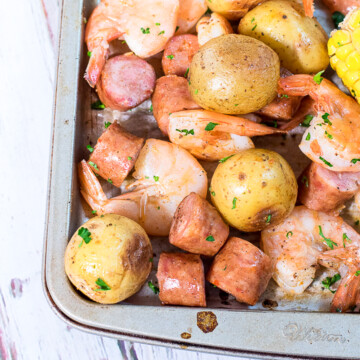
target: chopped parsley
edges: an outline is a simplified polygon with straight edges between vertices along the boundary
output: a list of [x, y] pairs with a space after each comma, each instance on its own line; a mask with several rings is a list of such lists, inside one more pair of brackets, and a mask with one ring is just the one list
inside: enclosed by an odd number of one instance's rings
[[198, 89], [195, 89], [195, 94], [198, 94]]
[[105, 281], [100, 278], [98, 278], [95, 283], [100, 287], [96, 289], [93, 290], [98, 291], [106, 291], [111, 290], [111, 288]]
[[214, 195], [215, 197], [215, 193], [216, 192], [212, 191], [211, 187], [209, 187], [209, 191], [213, 197]]
[[97, 210], [92, 210], [92, 214], [97, 214]]
[[351, 163], [355, 164], [360, 161], [360, 159], [356, 158], [355, 158], [351, 160]]
[[237, 198], [235, 196], [232, 201], [232, 206], [233, 204], [232, 209], [233, 209], [237, 208], [236, 207]]
[[333, 136], [329, 133], [326, 131], [325, 130], [325, 134], [329, 139], [333, 139]]
[[324, 288], [329, 290], [333, 293], [337, 292], [332, 290], [331, 291], [330, 286], [331, 286], [335, 283], [341, 279], [341, 275], [340, 274], [336, 274], [332, 277], [326, 277], [326, 279], [322, 281], [322, 286], [323, 284]]
[[206, 125], [205, 130], [206, 131], [210, 131], [214, 129], [217, 125], [220, 125], [217, 123], [210, 122]]
[[150, 112], [153, 112], [153, 106], [152, 103], [149, 109]]
[[305, 127], [309, 127], [311, 122], [313, 118], [313, 116], [311, 115], [307, 115], [304, 119], [304, 120], [300, 125], [300, 126]]
[[257, 23], [252, 29], [251, 31], [254, 31], [257, 27]]
[[280, 97], [282, 98], [289, 98], [289, 96], [285, 94]]
[[289, 231], [288, 233], [287, 231], [286, 238], [289, 238], [291, 236], [292, 237], [293, 236], [293, 232], [291, 231]]
[[94, 150], [94, 149], [91, 145], [87, 145], [87, 149], [92, 153]]
[[108, 128], [111, 124], [111, 122], [105, 122], [104, 124], [105, 128]]
[[105, 105], [99, 100], [91, 104], [91, 109], [100, 110], [104, 109], [105, 107]]
[[301, 181], [304, 185], [305, 184], [306, 187], [309, 187], [309, 181], [307, 177], [308, 176], [303, 175]]
[[149, 258], [149, 262], [153, 263], [153, 258], [151, 258], [153, 257]]
[[252, 24], [255, 20], [254, 16], [251, 20], [251, 22]]
[[350, 243], [353, 241], [348, 237], [346, 233], [343, 233], [343, 245], [344, 249], [346, 247], [345, 242], [348, 241]]
[[141, 28], [141, 32], [144, 34], [150, 34], [150, 28], [149, 27], [145, 29], [142, 27]]
[[89, 161], [88, 164], [97, 170], [99, 170], [98, 166], [93, 162], [91, 161]]
[[356, 220], [355, 223], [356, 226], [358, 226], [360, 222], [359, 220]]
[[319, 159], [324, 162], [327, 166], [332, 167], [333, 167], [333, 165], [325, 159], [324, 158], [320, 156]]
[[215, 241], [214, 237], [211, 235], [207, 237], [206, 236], [206, 241], [213, 242]]
[[326, 71], [324, 70], [319, 72], [313, 77], [313, 79], [319, 86], [323, 80], [323, 77], [321, 75]]
[[329, 113], [325, 113], [322, 117], [322, 119], [325, 121], [323, 122], [331, 126], [332, 124], [332, 123], [328, 118], [329, 114], [330, 115]]
[[158, 35], [158, 36], [164, 34], [166, 32], [163, 30], [159, 32]]
[[181, 129], [180, 131], [180, 129], [176, 129], [176, 131], [184, 134], [184, 136], [186, 136], [190, 134], [190, 135], [194, 135], [194, 129], [189, 130], [185, 129]]
[[225, 162], [230, 158], [234, 156], [235, 154], [222, 158], [223, 159], [219, 160], [220, 163], [224, 163]]
[[153, 176], [153, 178], [155, 181], [156, 182], [160, 181], [159, 180], [159, 176]]
[[88, 57], [91, 57], [92, 53], [93, 52], [89, 51], [87, 53]]
[[356, 271], [355, 275], [356, 277], [360, 275], [360, 270]]
[[345, 15], [338, 11], [337, 11], [332, 14], [332, 18], [334, 25], [336, 29], [339, 29], [339, 24], [343, 22], [344, 21]]
[[176, 26], [175, 33], [179, 30], [179, 26]]
[[322, 228], [319, 224], [318, 229], [319, 227], [319, 234], [324, 240], [329, 247], [329, 248], [333, 250], [334, 249], [334, 245], [338, 246], [336, 245], [339, 245], [330, 239], [331, 238], [326, 238], [323, 233]]
[[92, 240], [91, 236], [91, 232], [86, 228], [85, 227], [81, 227], [78, 231], [78, 235], [82, 238], [85, 243], [87, 244]]
[[166, 57], [171, 60], [174, 58], [174, 55], [170, 54], [172, 55], [167, 55]]
[[351, 91], [352, 95], [356, 98], [357, 96], [355, 90], [352, 89]]
[[184, 75], [185, 79], [187, 77], [189, 72], [189, 68], [187, 68], [185, 73]]
[[109, 178], [106, 180], [111, 184], [113, 184], [113, 181]]
[[224, 272], [227, 268], [227, 264], [223, 270]]
[[152, 283], [152, 281], [148, 281], [148, 285], [151, 290], [156, 294], [160, 293], [159, 292], [159, 288]]
[[266, 222], [268, 225], [270, 223], [272, 216], [270, 213], [267, 217]]
[[306, 137], [306, 141], [309, 141], [311, 139], [311, 135], [309, 132]]
[[133, 159], [131, 158], [133, 157], [129, 156], [126, 158], [130, 161]]
[[155, 23], [156, 26], [160, 26], [162, 24], [158, 23]]

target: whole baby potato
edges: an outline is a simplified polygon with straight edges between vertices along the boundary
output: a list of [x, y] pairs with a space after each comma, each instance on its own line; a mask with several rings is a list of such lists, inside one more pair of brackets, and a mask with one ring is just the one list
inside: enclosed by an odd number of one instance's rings
[[84, 224], [75, 232], [67, 246], [65, 254], [65, 272], [75, 287], [91, 299], [99, 303], [108, 304], [116, 303], [125, 299], [139, 291], [151, 271], [152, 246], [146, 233], [141, 226], [134, 221], [122, 216], [113, 214], [102, 215], [91, 219]]
[[247, 12], [251, 8], [265, 0], [248, 0], [244, 1], [234, 0], [206, 0], [208, 7], [214, 12], [220, 14], [230, 20], [237, 20], [243, 17]]
[[275, 225], [283, 221], [291, 212], [295, 205], [298, 190], [296, 178], [291, 168], [284, 158], [277, 153], [269, 150], [259, 149], [248, 149], [233, 156], [219, 165], [216, 169], [211, 182], [211, 198], [213, 203], [224, 218], [230, 225], [242, 231], [249, 232], [261, 231], [267, 227]]
[[189, 78], [189, 87], [191, 95], [195, 102], [205, 109], [227, 114], [244, 114], [256, 111], [262, 108], [273, 100], [277, 94], [277, 85], [280, 75], [280, 62], [276, 53], [262, 42], [247, 36], [232, 34], [228, 34], [210, 40], [195, 54], [190, 65]]
[[279, 56], [281, 61], [281, 65], [295, 74], [306, 73], [316, 73], [327, 68], [329, 61], [329, 57], [327, 51], [327, 46], [328, 36], [317, 20], [306, 16], [302, 5], [294, 1], [284, 0], [270, 0], [256, 7], [247, 14], [241, 21], [238, 28], [239, 33], [255, 38], [263, 42], [272, 48]]

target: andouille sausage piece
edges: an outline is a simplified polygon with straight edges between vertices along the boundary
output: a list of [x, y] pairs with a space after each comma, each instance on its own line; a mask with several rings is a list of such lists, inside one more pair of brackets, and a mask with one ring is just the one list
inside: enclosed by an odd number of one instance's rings
[[[298, 96], [286, 96], [278, 94], [276, 98], [272, 102], [256, 112], [259, 114], [275, 119], [284, 120], [288, 121], [291, 120], [299, 108], [301, 103], [302, 97]], [[290, 71], [282, 67], [280, 71], [280, 76], [283, 78], [293, 75]]]
[[209, 256], [213, 256], [218, 252], [225, 242], [229, 234], [229, 227], [223, 220], [217, 210], [204, 199], [195, 193], [191, 193], [180, 203], [175, 213], [171, 227], [169, 237], [170, 243], [182, 249], [192, 253]]
[[159, 78], [156, 82], [155, 90], [152, 98], [153, 114], [157, 122], [160, 129], [164, 135], [168, 135], [169, 114], [184, 110], [200, 109], [201, 107], [195, 103], [190, 94], [186, 78], [173, 75], [170, 75]]
[[134, 108], [150, 97], [153, 92], [155, 86], [156, 76], [154, 68], [144, 60], [130, 53], [128, 54], [115, 56], [107, 60], [96, 88], [100, 99], [104, 103], [106, 107], [117, 110], [124, 111]]
[[250, 305], [255, 305], [262, 294], [265, 290], [272, 275], [271, 264], [270, 258], [258, 248], [249, 242], [237, 237], [231, 237], [226, 243], [219, 253], [215, 257], [210, 269], [206, 277], [209, 282], [223, 290], [235, 296], [237, 301], [246, 303]]
[[198, 39], [196, 35], [189, 34], [185, 34], [172, 37], [168, 42], [165, 48], [163, 55], [162, 61], [162, 65], [165, 75], [174, 75], [183, 76], [187, 73], [190, 66], [191, 61], [194, 55], [199, 49]]
[[144, 139], [135, 136], [127, 132], [116, 122], [113, 122], [99, 138], [93, 152], [91, 154], [88, 162], [93, 171], [119, 188], [133, 167], [141, 149], [143, 147]]
[[205, 290], [205, 280], [203, 264], [199, 255], [179, 253], [161, 253], [159, 261], [157, 275], [160, 290], [159, 297], [162, 303], [165, 304], [191, 306], [198, 306], [205, 307], [206, 305]]
[[360, 172], [334, 172], [327, 169], [318, 164], [312, 162], [304, 171], [300, 176], [298, 180], [299, 187], [298, 200], [308, 208], [314, 210], [325, 212], [329, 212], [335, 210], [340, 206], [353, 197], [360, 189]]

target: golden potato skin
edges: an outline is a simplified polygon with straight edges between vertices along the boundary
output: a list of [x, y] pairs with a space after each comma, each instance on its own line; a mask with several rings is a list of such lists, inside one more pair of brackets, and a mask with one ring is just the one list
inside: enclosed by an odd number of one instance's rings
[[249, 149], [235, 155], [224, 162], [219, 164], [213, 176], [211, 184], [211, 200], [226, 221], [232, 226], [242, 231], [249, 232], [261, 231], [267, 227], [278, 224], [291, 213], [295, 205], [298, 187], [294, 173], [286, 160], [277, 153], [269, 150], [259, 149]]
[[206, 0], [208, 6], [212, 11], [220, 14], [230, 20], [237, 20], [243, 17], [248, 11], [250, 9], [265, 0]]
[[189, 87], [192, 98], [203, 108], [225, 114], [244, 114], [256, 111], [260, 109], [271, 102], [277, 94], [277, 85], [280, 75], [280, 62], [276, 53], [263, 43], [250, 37], [236, 34], [229, 34], [212, 39], [202, 46], [194, 56], [190, 66], [189, 77]]
[[309, 73], [316, 73], [327, 68], [329, 64], [329, 57], [327, 51], [327, 46], [328, 36], [316, 19], [305, 16], [304, 10], [301, 4], [287, 0], [270, 0], [256, 7], [247, 14], [241, 21], [238, 28], [238, 32], [244, 35], [250, 36], [263, 42], [272, 48], [279, 56], [281, 61], [281, 65], [295, 74]]
[[[116, 303], [125, 299], [139, 291], [151, 271], [152, 246], [146, 233], [141, 226], [132, 220], [122, 216], [113, 214], [107, 214], [92, 218], [76, 230], [67, 246], [65, 254], [65, 271], [73, 285], [91, 299], [99, 303], [108, 304]], [[91, 233], [91, 241], [86, 244], [78, 234], [78, 230], [82, 227], [87, 228]], [[105, 291], [96, 291], [100, 287], [95, 283], [99, 277], [112, 289]]]

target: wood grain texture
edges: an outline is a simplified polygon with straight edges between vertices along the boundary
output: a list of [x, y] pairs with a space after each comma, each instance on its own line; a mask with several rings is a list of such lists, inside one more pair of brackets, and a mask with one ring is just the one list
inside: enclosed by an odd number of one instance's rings
[[0, 154], [4, 155], [1, 162], [0, 191], [1, 246], [0, 257], [0, 360], [17, 359], [64, 359], [68, 360], [77, 359], [137, 359], [210, 360], [230, 358], [121, 341], [88, 334], [69, 327], [54, 315], [44, 298], [41, 282], [41, 264], [47, 188], [53, 96], [55, 81], [56, 52], [58, 33], [59, 0], [13, 0], [0, 2], [0, 110]]

